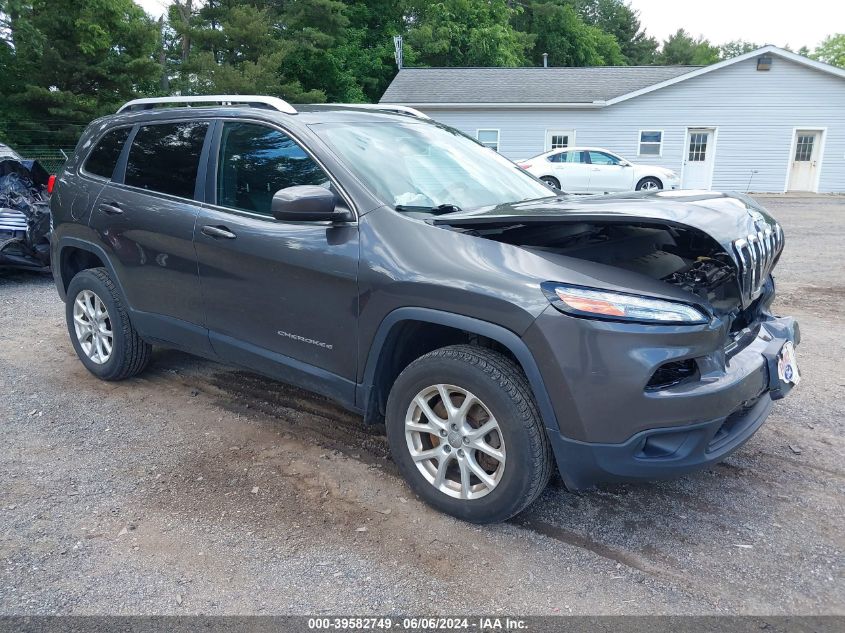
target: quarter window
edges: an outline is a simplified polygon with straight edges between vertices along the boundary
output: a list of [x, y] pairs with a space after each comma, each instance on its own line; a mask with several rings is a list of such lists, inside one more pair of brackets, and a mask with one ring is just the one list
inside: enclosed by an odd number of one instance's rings
[[84, 170], [88, 173], [110, 179], [124, 145], [131, 131], [131, 127], [122, 127], [110, 131], [105, 134], [89, 155], [84, 165]]
[[143, 126], [138, 130], [131, 147], [126, 170], [125, 184], [153, 191], [191, 199], [194, 195], [199, 161], [205, 136], [209, 126], [207, 122], [182, 122], [178, 123], [154, 124]]
[[219, 205], [270, 216], [273, 196], [278, 190], [297, 185], [317, 185], [329, 188], [330, 180], [320, 166], [293, 140], [282, 132], [266, 126], [250, 123], [225, 123], [222, 133], [217, 178], [217, 201]]
[[499, 130], [495, 129], [479, 129], [477, 132], [477, 140], [487, 147], [491, 148], [498, 152], [499, 148]]
[[658, 156], [662, 155], [662, 143], [663, 131], [640, 131], [639, 146], [639, 155], [654, 156]]

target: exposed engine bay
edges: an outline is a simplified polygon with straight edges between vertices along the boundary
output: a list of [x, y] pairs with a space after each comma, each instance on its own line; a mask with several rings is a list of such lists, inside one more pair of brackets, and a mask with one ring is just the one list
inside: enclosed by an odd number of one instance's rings
[[489, 239], [520, 246], [529, 250], [550, 252], [616, 267], [645, 275], [682, 288], [705, 299], [717, 312], [726, 313], [734, 311], [739, 304], [736, 280], [736, 268], [732, 259], [715, 240], [697, 229], [640, 224], [579, 222], [547, 224], [536, 223], [472, 229], [470, 233]]

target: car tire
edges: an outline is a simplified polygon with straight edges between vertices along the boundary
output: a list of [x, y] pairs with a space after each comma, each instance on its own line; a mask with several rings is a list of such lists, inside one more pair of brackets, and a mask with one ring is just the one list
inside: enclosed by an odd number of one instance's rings
[[560, 183], [558, 179], [552, 176], [543, 176], [539, 179], [547, 184], [559, 190], [561, 189]]
[[69, 334], [74, 348], [84, 366], [93, 374], [102, 380], [117, 381], [137, 375], [145, 369], [150, 362], [152, 346], [141, 338], [131, 323], [123, 302], [112, 279], [104, 268], [84, 269], [73, 277], [68, 287], [66, 305], [66, 318]]
[[650, 191], [659, 190], [663, 189], [663, 183], [658, 179], [654, 177], [645, 177], [638, 182], [636, 186], [636, 190], [639, 191], [643, 190]]
[[[386, 428], [392, 456], [403, 476], [417, 495], [436, 509], [463, 520], [480, 524], [504, 521], [527, 508], [547, 486], [554, 461], [547, 436], [525, 375], [513, 361], [496, 351], [469, 345], [456, 345], [438, 349], [418, 358], [402, 371], [392, 387], [387, 403]], [[454, 415], [447, 414], [444, 404], [444, 389]], [[429, 415], [425, 414], [420, 402], [428, 406]], [[471, 396], [474, 400], [464, 407]]]

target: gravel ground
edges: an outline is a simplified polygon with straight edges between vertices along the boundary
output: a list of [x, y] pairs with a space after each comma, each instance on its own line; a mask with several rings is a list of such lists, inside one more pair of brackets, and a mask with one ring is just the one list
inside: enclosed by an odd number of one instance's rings
[[60, 302], [49, 278], [20, 272], [0, 271], [0, 414], [3, 442], [0, 456], [0, 608], [1, 614], [510, 613], [535, 614], [845, 614], [845, 535], [845, 463], [843, 374], [845, 303], [845, 197], [773, 197], [762, 200], [783, 223], [789, 241], [779, 269], [778, 311], [800, 318], [804, 340], [798, 351], [804, 383], [776, 407], [769, 421], [748, 444], [719, 466], [672, 482], [610, 486], [577, 496], [554, 484], [528, 512], [503, 526], [477, 527], [435, 513], [413, 497], [388, 459], [383, 435], [320, 398], [238, 370], [171, 351], [156, 350], [152, 367], [141, 377], [115, 385], [95, 380], [78, 362], [69, 343]]

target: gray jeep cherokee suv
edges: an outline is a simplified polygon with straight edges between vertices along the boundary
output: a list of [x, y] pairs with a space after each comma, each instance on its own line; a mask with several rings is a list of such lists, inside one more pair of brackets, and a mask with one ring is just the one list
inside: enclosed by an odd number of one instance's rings
[[384, 423], [394, 459], [413, 490], [435, 508], [473, 522], [502, 521], [526, 508], [546, 487], [554, 462], [571, 490], [605, 481], [654, 479], [678, 475], [722, 460], [758, 430], [773, 406], [799, 379], [793, 353], [800, 334], [793, 318], [772, 316], [773, 271], [785, 243], [781, 227], [754, 201], [743, 195], [700, 192], [654, 192], [572, 199], [552, 190], [488, 148], [407, 108], [396, 113], [355, 106], [292, 106], [273, 97], [219, 97], [139, 100], [89, 126], [60, 176], [53, 195], [52, 267], [74, 347], [86, 369], [106, 381], [131, 377], [146, 368], [155, 343], [253, 370], [329, 397], [373, 423]]

